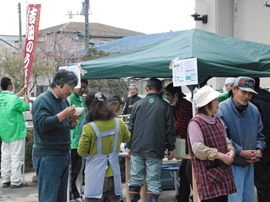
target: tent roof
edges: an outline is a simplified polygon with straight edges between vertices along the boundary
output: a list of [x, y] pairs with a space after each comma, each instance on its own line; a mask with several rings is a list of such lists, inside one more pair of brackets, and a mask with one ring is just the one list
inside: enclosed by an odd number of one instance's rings
[[[172, 71], [168, 68], [171, 61], [176, 58], [183, 59], [194, 58], [198, 58], [198, 71], [199, 83], [203, 83], [212, 77], [244, 76], [257, 77], [270, 77], [270, 45], [266, 45], [252, 42], [245, 41], [215, 34], [196, 29], [192, 29], [178, 34], [162, 41], [130, 51], [114, 55], [89, 61], [81, 62], [82, 68], [87, 71], [83, 78], [90, 79], [100, 79], [126, 77], [147, 78], [151, 77], [168, 78], [172, 77]], [[75, 65], [76, 63], [69, 65]]]
[[171, 37], [180, 33], [180, 31], [176, 31], [174, 32], [169, 32], [154, 34], [145, 34], [130, 36], [119, 39], [96, 46], [98, 50], [102, 50], [106, 52], [115, 53], [125, 52], [131, 50], [139, 48]]

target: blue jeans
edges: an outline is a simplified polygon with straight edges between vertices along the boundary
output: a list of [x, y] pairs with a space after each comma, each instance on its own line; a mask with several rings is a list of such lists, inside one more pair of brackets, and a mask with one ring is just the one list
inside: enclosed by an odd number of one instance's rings
[[146, 157], [138, 156], [131, 155], [130, 168], [129, 172], [130, 176], [130, 179], [128, 183], [128, 186], [137, 186], [141, 187], [145, 184], [143, 180], [145, 176], [145, 170], [146, 172], [146, 176], [147, 190], [152, 192], [156, 194], [156, 195], [160, 195], [162, 190], [161, 187], [160, 177], [161, 173], [162, 163], [162, 159], [150, 157]]
[[38, 190], [38, 194], [39, 202], [67, 202], [67, 193], [68, 177], [69, 171], [70, 155], [63, 155], [61, 156], [57, 156], [39, 157], [33, 156], [33, 165], [36, 172], [39, 186]]
[[253, 163], [251, 163], [251, 164], [245, 167], [238, 166], [232, 165], [232, 169], [234, 176], [235, 183], [237, 190], [237, 192], [230, 195], [229, 194], [228, 201], [231, 202], [255, 202], [255, 198], [254, 181], [254, 174]]

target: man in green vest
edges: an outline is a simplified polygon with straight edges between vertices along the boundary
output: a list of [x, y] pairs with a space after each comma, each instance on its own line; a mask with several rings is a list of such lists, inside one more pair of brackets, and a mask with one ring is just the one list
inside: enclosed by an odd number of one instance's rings
[[217, 98], [218, 101], [221, 102], [229, 98], [230, 96], [231, 98], [232, 92], [233, 84], [235, 80], [235, 78], [234, 77], [230, 77], [226, 79], [225, 84], [223, 88], [223, 93], [218, 97]]
[[[71, 189], [70, 191], [71, 195], [71, 199], [77, 199], [81, 197], [81, 188], [83, 181], [83, 173], [84, 164], [83, 157], [82, 157], [77, 154], [78, 142], [78, 136], [80, 124], [83, 119], [85, 115], [85, 111], [84, 109], [82, 113], [83, 115], [82, 117], [78, 119], [78, 123], [74, 129], [70, 131], [71, 141]], [[82, 78], [81, 83], [81, 88], [79, 88], [75, 89], [73, 93], [70, 95], [71, 101], [71, 106], [75, 104], [75, 107], [84, 107], [84, 104], [82, 96], [84, 93], [88, 84], [88, 80]], [[81, 186], [76, 186], [79, 185]]]
[[[21, 170], [23, 163], [24, 153], [23, 155], [24, 147], [24, 139], [27, 135], [27, 130], [25, 126], [23, 112], [29, 110], [29, 104], [21, 99], [13, 93], [14, 88], [10, 78], [5, 77], [1, 81], [1, 87], [3, 91], [0, 95], [0, 135], [2, 140], [1, 153], [1, 167], [2, 187], [5, 188], [11, 187], [12, 188], [17, 188], [27, 186], [27, 184], [23, 184], [21, 180]], [[27, 99], [27, 97], [24, 98]]]

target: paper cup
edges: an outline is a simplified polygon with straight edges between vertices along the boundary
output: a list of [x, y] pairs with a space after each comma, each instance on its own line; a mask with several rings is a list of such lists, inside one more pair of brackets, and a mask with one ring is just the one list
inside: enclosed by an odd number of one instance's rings
[[75, 111], [74, 115], [78, 115], [82, 114], [82, 113], [84, 109], [85, 108], [79, 107], [74, 108], [76, 109], [76, 113]]

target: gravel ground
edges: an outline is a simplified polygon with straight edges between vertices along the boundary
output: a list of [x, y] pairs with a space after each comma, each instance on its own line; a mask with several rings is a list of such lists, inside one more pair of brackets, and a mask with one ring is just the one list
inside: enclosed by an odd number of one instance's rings
[[[28, 187], [16, 188], [2, 188], [2, 183], [0, 178], [0, 201], [11, 202], [16, 202], [14, 201], [23, 202], [38, 202], [38, 183], [36, 182], [32, 182], [32, 179], [34, 175], [35, 177], [35, 172], [27, 172], [25, 175], [25, 179], [28, 184]], [[173, 190], [164, 190], [159, 198], [159, 202], [172, 202], [174, 199], [175, 191]], [[124, 202], [125, 200], [125, 184], [122, 184], [123, 191], [123, 195], [122, 198]]]

